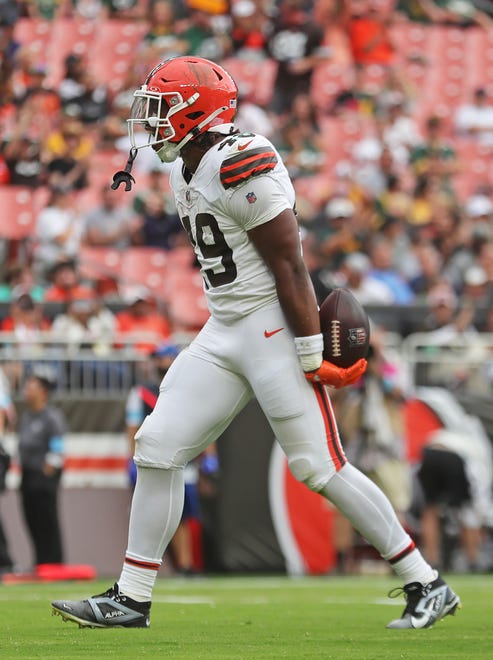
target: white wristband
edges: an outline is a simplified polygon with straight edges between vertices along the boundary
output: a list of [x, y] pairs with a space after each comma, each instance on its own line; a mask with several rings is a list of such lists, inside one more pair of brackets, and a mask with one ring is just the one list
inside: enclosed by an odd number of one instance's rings
[[323, 336], [321, 333], [316, 335], [301, 337], [295, 337], [294, 341], [297, 354], [300, 360], [301, 366], [305, 372], [313, 371], [319, 368], [323, 360]]

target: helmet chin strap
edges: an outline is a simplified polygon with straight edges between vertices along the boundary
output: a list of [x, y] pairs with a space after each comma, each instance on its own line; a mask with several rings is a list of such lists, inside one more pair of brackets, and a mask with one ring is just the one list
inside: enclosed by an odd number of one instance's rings
[[[169, 142], [165, 142], [162, 147], [157, 153], [163, 162], [173, 162], [178, 156], [182, 148], [191, 140], [199, 135], [204, 127], [228, 108], [223, 106], [217, 109], [203, 120], [186, 135], [180, 142], [176, 144]], [[168, 145], [174, 147], [171, 149], [165, 149]], [[171, 157], [171, 161], [167, 159]]]
[[[209, 115], [196, 126], [178, 143], [172, 143], [166, 140], [163, 141], [163, 145], [160, 150], [156, 152], [161, 161], [169, 163], [173, 162], [178, 156], [182, 148], [191, 140], [199, 135], [204, 127], [223, 112], [229, 108], [222, 106]], [[135, 180], [131, 174], [131, 170], [139, 149], [146, 147], [152, 146], [150, 143], [145, 145], [133, 146], [130, 150], [128, 159], [124, 170], [117, 172], [113, 177], [113, 182], [110, 187], [115, 190], [123, 183], [125, 183], [125, 191], [130, 191]]]

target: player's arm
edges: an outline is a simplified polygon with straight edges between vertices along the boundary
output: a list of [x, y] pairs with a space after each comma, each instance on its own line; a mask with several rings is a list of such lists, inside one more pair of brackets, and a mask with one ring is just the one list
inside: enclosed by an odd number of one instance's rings
[[364, 365], [357, 363], [347, 369], [343, 369], [323, 360], [323, 339], [320, 329], [320, 321], [317, 302], [310, 276], [302, 257], [298, 225], [294, 212], [287, 208], [270, 221], [251, 229], [248, 233], [251, 240], [273, 274], [281, 307], [295, 336], [296, 347], [302, 367], [309, 380], [337, 387], [342, 387], [355, 381], [364, 372]]
[[298, 225], [294, 212], [290, 209], [286, 209], [271, 221], [251, 229], [248, 233], [250, 238], [273, 274], [281, 306], [286, 316], [291, 329], [296, 336], [306, 336], [320, 333], [320, 322], [315, 294], [306, 266], [302, 258]]

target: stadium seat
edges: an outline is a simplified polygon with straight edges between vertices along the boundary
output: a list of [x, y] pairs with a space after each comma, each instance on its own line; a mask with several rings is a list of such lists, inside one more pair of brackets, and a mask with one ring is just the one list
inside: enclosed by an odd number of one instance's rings
[[9, 185], [0, 187], [0, 205], [2, 220], [0, 223], [0, 236], [7, 239], [14, 240], [20, 240], [25, 239], [33, 233], [35, 222], [34, 192], [31, 188], [20, 186]]
[[237, 58], [228, 58], [221, 63], [231, 75], [241, 90], [243, 88], [252, 101], [263, 107], [267, 106], [270, 102], [272, 97], [275, 77], [277, 72], [277, 63], [272, 59], [266, 59], [259, 61], [250, 61]]
[[107, 278], [113, 279], [118, 282], [122, 275], [122, 252], [113, 248], [82, 246], [79, 252], [79, 272], [84, 279], [95, 280], [95, 281]]
[[197, 331], [203, 326], [209, 317], [209, 313], [203, 289], [203, 280], [198, 270], [194, 270], [184, 271], [178, 276], [168, 278], [167, 285], [168, 313], [176, 331]]
[[51, 34], [52, 24], [48, 21], [42, 19], [22, 18], [16, 22], [14, 30], [14, 39], [20, 43], [25, 48], [39, 57], [39, 64], [47, 64], [47, 48], [51, 38]]
[[142, 285], [148, 288], [156, 299], [161, 301], [166, 300], [166, 283], [168, 267], [168, 253], [164, 250], [160, 248], [146, 247], [132, 247], [122, 252], [121, 277], [121, 281], [126, 285]]
[[149, 25], [145, 22], [141, 23], [125, 20], [107, 19], [99, 21], [91, 54], [90, 68], [99, 82], [108, 85], [111, 92], [119, 91], [128, 74], [129, 70], [135, 59], [138, 47]]
[[70, 54], [75, 54], [80, 56], [84, 56], [92, 50], [95, 37], [95, 23], [92, 21], [72, 19], [59, 19], [54, 21], [51, 31], [51, 37], [48, 48], [49, 76], [48, 74], [47, 85], [57, 86], [63, 77], [65, 65], [64, 62], [66, 57]]

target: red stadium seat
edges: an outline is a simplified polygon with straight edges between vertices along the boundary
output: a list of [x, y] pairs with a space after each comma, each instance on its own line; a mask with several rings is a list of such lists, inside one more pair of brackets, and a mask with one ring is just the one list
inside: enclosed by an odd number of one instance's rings
[[164, 250], [160, 248], [146, 247], [133, 247], [126, 250], [122, 253], [122, 263], [121, 278], [124, 283], [128, 285], [142, 285], [148, 288], [152, 293], [156, 300], [166, 300], [166, 283], [168, 268], [168, 253]]
[[0, 236], [7, 239], [14, 240], [22, 240], [33, 234], [36, 216], [34, 202], [34, 193], [32, 189], [21, 186], [8, 185], [0, 187], [0, 206], [2, 218], [0, 225]]
[[39, 64], [47, 64], [47, 48], [51, 38], [52, 23], [46, 20], [29, 18], [21, 18], [16, 23], [14, 29], [14, 38], [24, 47], [39, 57]]
[[237, 58], [229, 58], [221, 63], [233, 78], [241, 90], [242, 86], [245, 92], [254, 102], [263, 107], [269, 104], [272, 98], [274, 82], [277, 70], [277, 63], [272, 59], [267, 59], [259, 61], [250, 61]]
[[79, 272], [83, 278], [93, 280], [99, 280], [107, 278], [113, 279], [118, 282], [122, 276], [122, 252], [113, 248], [101, 247], [93, 247], [83, 246], [79, 252]]
[[187, 271], [183, 271], [179, 276], [168, 278], [167, 294], [168, 302], [168, 313], [175, 330], [180, 331], [197, 331], [203, 326], [209, 317], [209, 313], [203, 289], [203, 280], [198, 270], [192, 269]]
[[64, 72], [64, 62], [66, 57], [70, 54], [75, 54], [81, 56], [88, 54], [92, 49], [96, 33], [95, 28], [95, 23], [92, 21], [72, 19], [59, 19], [54, 21], [51, 31], [51, 37], [48, 50], [49, 74], [47, 84], [57, 86], [61, 80]]
[[112, 92], [119, 91], [128, 74], [130, 68], [135, 59], [139, 44], [148, 29], [148, 24], [124, 20], [107, 19], [99, 22], [90, 59], [90, 68], [98, 81], [107, 85]]

